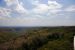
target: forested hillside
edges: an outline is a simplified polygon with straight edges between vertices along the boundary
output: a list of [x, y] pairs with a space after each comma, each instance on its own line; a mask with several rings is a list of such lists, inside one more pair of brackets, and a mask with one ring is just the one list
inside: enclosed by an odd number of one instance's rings
[[23, 28], [20, 29], [19, 27], [18, 31], [14, 28], [6, 28], [8, 29], [2, 28], [4, 29], [0, 28], [0, 50], [74, 50], [73, 47], [73, 38], [75, 34], [75, 27], [73, 26], [70, 27], [70, 26], [66, 27], [34, 27], [30, 28], [26, 29], [28, 28], [24, 29], [25, 28], [21, 29]]

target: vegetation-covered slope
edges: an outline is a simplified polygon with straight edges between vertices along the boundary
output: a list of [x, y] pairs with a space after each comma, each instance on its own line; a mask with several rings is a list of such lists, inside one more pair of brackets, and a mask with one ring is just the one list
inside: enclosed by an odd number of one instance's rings
[[[21, 31], [22, 35], [18, 36], [15, 36], [15, 38], [11, 38], [13, 39], [7, 41], [3, 43], [0, 43], [0, 50], [73, 50], [73, 37], [75, 33], [75, 27], [43, 27], [41, 28], [33, 29], [33, 28], [28, 31], [24, 32], [26, 31]], [[7, 36], [5, 35], [3, 34], [3, 36]], [[9, 33], [8, 36], [9, 37], [10, 37]], [[8, 39], [10, 38], [5, 38]], [[16, 33], [18, 33], [17, 31]]]

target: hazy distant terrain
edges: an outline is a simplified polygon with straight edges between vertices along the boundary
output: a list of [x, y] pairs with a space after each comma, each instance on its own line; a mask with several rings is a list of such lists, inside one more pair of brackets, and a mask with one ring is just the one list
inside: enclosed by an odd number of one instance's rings
[[66, 26], [64, 27], [1, 27], [0, 30], [0, 50], [74, 50], [73, 47], [73, 39], [75, 38], [73, 38], [75, 34], [75, 26]]

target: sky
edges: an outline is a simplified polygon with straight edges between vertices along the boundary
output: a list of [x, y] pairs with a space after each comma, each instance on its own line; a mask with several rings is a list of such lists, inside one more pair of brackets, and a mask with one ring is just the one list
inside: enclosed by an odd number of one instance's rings
[[75, 0], [0, 0], [0, 27], [3, 26], [75, 26]]

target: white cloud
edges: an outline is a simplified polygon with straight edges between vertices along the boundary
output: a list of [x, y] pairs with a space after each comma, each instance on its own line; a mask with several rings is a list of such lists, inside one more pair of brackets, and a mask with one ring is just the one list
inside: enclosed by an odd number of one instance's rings
[[[28, 17], [30, 18], [8, 18], [0, 20], [0, 24], [1, 22], [0, 26], [59, 26], [64, 25], [69, 26], [67, 25], [71, 26], [69, 25], [75, 25], [75, 22], [70, 20], [68, 20], [58, 19], [57, 17], [53, 19], [45, 18], [34, 18]], [[57, 18], [57, 19], [56, 20], [56, 18]], [[10, 24], [9, 25], [9, 23], [10, 23]]]
[[[73, 16], [70, 16], [71, 14], [70, 15], [65, 13], [62, 13], [64, 12], [66, 11], [62, 10], [61, 10], [62, 6], [62, 5], [55, 1], [49, 0], [48, 3], [49, 4], [40, 3], [39, 0], [35, 0], [33, 3], [34, 8], [28, 11], [27, 9], [23, 7], [23, 3], [18, 1], [19, 0], [5, 0], [9, 8], [9, 9], [4, 8], [0, 8], [0, 24], [1, 22], [0, 26], [47, 26], [60, 25], [72, 25], [70, 24], [74, 25], [73, 24], [75, 25], [75, 22], [69, 19]], [[10, 16], [11, 10], [12, 9], [14, 11], [16, 11], [20, 13], [19, 15], [22, 14], [21, 16], [15, 17], [3, 17], [6, 16]], [[72, 7], [69, 9], [71, 10], [67, 9], [67, 10], [71, 11], [75, 11], [75, 8], [74, 10], [75, 7]], [[61, 12], [62, 11], [64, 11], [61, 13], [60, 14], [57, 12]], [[26, 14], [27, 13], [29, 14]]]
[[16, 5], [15, 10], [20, 13], [28, 13], [28, 12], [22, 5], [22, 3], [20, 3]]
[[68, 7], [64, 10], [70, 12], [75, 12], [75, 5], [72, 5]]
[[56, 15], [57, 13], [63, 11], [61, 9], [63, 6], [57, 2], [56, 1], [52, 1], [48, 0], [48, 7], [49, 11], [48, 14], [52, 13], [52, 14]]
[[17, 12], [22, 14], [23, 17], [23, 13], [25, 16], [25, 14], [29, 14], [30, 12], [33, 13], [40, 14], [44, 14], [49, 12], [50, 13], [56, 13], [60, 11], [59, 9], [63, 6], [55, 1], [50, 1], [48, 0], [48, 4], [39, 3], [41, 2], [38, 0], [32, 0], [33, 2], [32, 1], [33, 6], [35, 6], [31, 11], [27, 10], [24, 6], [23, 8], [23, 3], [21, 2], [18, 1], [20, 0], [5, 0], [8, 6], [13, 8], [14, 11], [18, 11]]
[[32, 0], [32, 4], [34, 5], [38, 5], [39, 4], [39, 0]]
[[62, 7], [63, 6], [55, 1], [48, 1], [48, 2], [49, 9], [53, 10], [52, 9], [54, 10]]
[[5, 17], [10, 17], [11, 11], [10, 9], [0, 7], [0, 18]]
[[44, 13], [48, 11], [48, 6], [45, 4], [38, 4], [32, 11], [35, 13], [41, 13], [39, 14]]
[[56, 14], [62, 11], [61, 9], [57, 9], [53, 10], [49, 10], [49, 13]]
[[20, 2], [17, 0], [5, 0], [6, 4], [9, 6], [13, 5], [14, 4], [18, 4]]
[[49, 12], [50, 13], [56, 13], [62, 11], [60, 10], [62, 7], [62, 5], [55, 1], [48, 1], [48, 4], [39, 3], [39, 0], [37, 0], [33, 3], [32, 1], [33, 5], [35, 5], [35, 6], [32, 10], [32, 12], [41, 14]]
[[19, 13], [26, 13], [24, 14], [28, 13], [28, 10], [27, 9], [23, 7], [23, 3], [21, 2], [18, 1], [20, 0], [5, 0], [7, 4], [8, 7], [12, 9], [13, 7], [13, 10], [18, 12]]
[[[0, 26], [31, 26], [36, 25], [38, 21], [37, 18], [33, 18], [29, 17], [31, 18], [7, 18], [0, 20], [0, 24], [1, 22]], [[10, 24], [9, 25], [9, 23], [10, 23]]]

